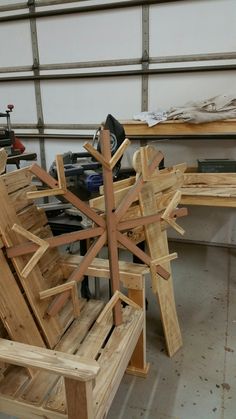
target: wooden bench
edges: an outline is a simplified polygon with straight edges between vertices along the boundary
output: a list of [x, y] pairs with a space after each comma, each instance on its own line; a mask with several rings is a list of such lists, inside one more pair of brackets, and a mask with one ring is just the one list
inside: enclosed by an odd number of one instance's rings
[[[55, 295], [50, 296], [50, 289], [59, 287], [63, 288], [69, 275], [81, 262], [81, 257], [75, 256], [61, 255], [56, 247], [48, 249], [33, 268], [25, 272], [32, 255], [10, 256], [10, 248], [25, 244], [25, 239], [12, 226], [17, 225], [43, 240], [49, 240], [52, 236], [44, 210], [40, 209], [31, 201], [27, 200], [27, 193], [36, 189], [31, 183], [32, 175], [28, 169], [24, 168], [1, 176], [0, 181], [0, 308], [0, 318], [9, 339], [0, 338], [0, 360], [1, 364], [0, 397], [0, 411], [25, 419], [53, 419], [66, 418], [70, 419], [105, 418], [125, 371], [135, 374], [145, 376], [148, 369], [145, 350], [145, 297], [144, 276], [147, 271], [146, 266], [119, 261], [120, 279], [127, 290], [127, 295], [116, 292], [107, 304], [98, 300], [83, 301], [80, 297], [76, 301], [77, 287], [59, 312], [52, 316], [48, 315], [48, 308]], [[86, 271], [88, 275], [109, 279], [110, 275], [109, 265], [107, 260], [94, 259]], [[114, 326], [113, 321], [112, 308], [119, 298], [127, 303], [122, 309], [122, 324]], [[49, 293], [44, 299], [45, 293]]]

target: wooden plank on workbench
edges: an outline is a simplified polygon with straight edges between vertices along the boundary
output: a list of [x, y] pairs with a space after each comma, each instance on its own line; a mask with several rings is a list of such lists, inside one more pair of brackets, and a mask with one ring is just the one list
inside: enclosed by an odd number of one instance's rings
[[181, 198], [181, 204], [186, 205], [194, 205], [205, 206], [224, 207], [235, 208], [236, 206], [236, 197], [229, 197], [225, 198], [225, 197], [204, 196], [199, 196], [187, 195], [183, 194]]
[[236, 188], [236, 173], [185, 173], [184, 176], [184, 180], [183, 187], [187, 187], [187, 185], [192, 185], [190, 186], [198, 185], [196, 184], [201, 185], [212, 186], [212, 185], [221, 187], [222, 185], [235, 186]]
[[219, 121], [209, 122], [201, 124], [193, 124], [180, 121], [167, 121], [157, 124], [152, 127], [148, 127], [147, 123], [132, 120], [128, 121], [123, 121], [121, 122], [125, 130], [126, 136], [140, 136], [151, 137], [167, 135], [177, 135], [181, 136], [186, 135], [196, 135], [219, 134], [236, 134], [236, 119], [230, 119]]

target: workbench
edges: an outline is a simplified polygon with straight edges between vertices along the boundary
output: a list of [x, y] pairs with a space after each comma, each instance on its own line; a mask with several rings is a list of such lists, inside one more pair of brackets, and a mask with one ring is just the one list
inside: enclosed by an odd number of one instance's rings
[[217, 138], [223, 136], [229, 138], [236, 138], [236, 119], [231, 119], [229, 120], [225, 120], [212, 122], [201, 124], [194, 124], [178, 121], [168, 121], [162, 122], [152, 127], [148, 127], [146, 123], [138, 121], [133, 120], [125, 121], [121, 122], [125, 130], [125, 132], [128, 137], [156, 139], [171, 138], [179, 136], [184, 138], [195, 137], [208, 137]]
[[[148, 127], [146, 123], [134, 120], [122, 121], [127, 137], [131, 138], [147, 140], [160, 140], [167, 139], [172, 140], [181, 138], [181, 140], [194, 139], [204, 140], [205, 139], [236, 139], [236, 119], [225, 120], [212, 122], [201, 124], [194, 124], [178, 121], [168, 121], [160, 123], [152, 127]], [[185, 205], [197, 205], [223, 207], [236, 207], [236, 174], [228, 173], [222, 177], [222, 173], [216, 173], [208, 174], [202, 173], [194, 174], [188, 173], [184, 176], [188, 177], [188, 182], [184, 182], [183, 188], [181, 189], [182, 193], [181, 203]], [[193, 186], [189, 179], [192, 176], [193, 178]], [[195, 175], [199, 176], [198, 177], [197, 183]]]

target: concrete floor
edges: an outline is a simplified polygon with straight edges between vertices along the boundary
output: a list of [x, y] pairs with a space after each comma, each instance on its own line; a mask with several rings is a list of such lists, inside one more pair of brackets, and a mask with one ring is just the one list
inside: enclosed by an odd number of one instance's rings
[[[149, 280], [147, 284], [147, 295], [149, 303], [147, 314], [147, 358], [151, 365], [149, 374], [146, 379], [125, 375], [109, 412], [108, 419], [211, 419], [236, 419], [236, 357], [236, 251], [223, 248], [171, 243], [170, 250], [178, 252], [179, 260], [172, 262], [177, 308], [183, 336], [184, 346], [172, 359], [168, 358], [165, 352], [165, 347], [157, 304], [152, 294]], [[5, 419], [10, 417], [0, 414], [0, 419]]]
[[184, 343], [183, 348], [170, 360], [166, 354], [157, 305], [151, 291], [149, 282], [147, 289], [147, 295], [149, 303], [147, 314], [147, 358], [151, 364], [149, 376], [145, 379], [125, 375], [109, 413], [108, 419], [208, 419], [236, 419], [236, 275], [236, 250], [230, 250], [222, 248], [171, 243], [171, 251], [178, 251], [179, 260], [172, 262], [174, 278], [176, 302]]

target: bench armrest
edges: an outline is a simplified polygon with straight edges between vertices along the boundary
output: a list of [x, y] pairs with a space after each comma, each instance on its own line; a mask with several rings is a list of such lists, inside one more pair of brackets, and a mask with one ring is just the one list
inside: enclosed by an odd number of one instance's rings
[[4, 339], [0, 339], [0, 361], [15, 365], [26, 367], [31, 367], [57, 374], [68, 378], [85, 382], [95, 378], [100, 368], [96, 361], [73, 355], [61, 352], [25, 344]]

